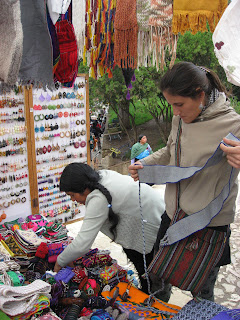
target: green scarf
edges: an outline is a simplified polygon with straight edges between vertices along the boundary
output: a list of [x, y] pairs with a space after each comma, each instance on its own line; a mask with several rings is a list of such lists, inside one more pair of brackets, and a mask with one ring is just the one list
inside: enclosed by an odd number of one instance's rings
[[131, 159], [134, 159], [135, 158], [140, 154], [147, 149], [148, 145], [148, 143], [146, 143], [143, 145], [139, 142], [138, 142], [134, 144], [131, 149]]

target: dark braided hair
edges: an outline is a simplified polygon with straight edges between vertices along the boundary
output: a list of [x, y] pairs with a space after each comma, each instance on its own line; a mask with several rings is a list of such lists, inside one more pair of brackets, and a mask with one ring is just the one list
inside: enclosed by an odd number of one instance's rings
[[112, 233], [115, 241], [117, 235], [116, 231], [116, 227], [119, 221], [119, 217], [112, 209], [112, 197], [110, 193], [103, 185], [99, 183], [100, 177], [99, 173], [93, 169], [88, 165], [83, 163], [79, 163], [75, 162], [70, 164], [65, 167], [62, 173], [60, 180], [60, 191], [69, 192], [79, 193], [83, 193], [87, 188], [91, 191], [96, 189], [100, 191], [106, 198], [108, 202], [109, 211], [108, 218], [112, 225], [110, 229]]

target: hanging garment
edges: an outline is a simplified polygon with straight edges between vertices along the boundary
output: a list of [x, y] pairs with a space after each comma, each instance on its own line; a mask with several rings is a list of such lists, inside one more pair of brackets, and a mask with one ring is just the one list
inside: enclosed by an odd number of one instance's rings
[[12, 1], [8, 0], [0, 0], [0, 44], [1, 42], [0, 51], [0, 82], [0, 94], [5, 90], [11, 90], [12, 86], [16, 83], [22, 58], [23, 46], [23, 36], [21, 19], [20, 2], [19, 0]]
[[157, 71], [159, 68], [163, 69], [165, 64], [166, 52], [171, 58], [170, 67], [173, 65], [176, 58], [177, 40], [177, 36], [172, 33], [173, 4], [173, 0], [165, 0], [157, 1], [151, 0], [151, 12], [149, 20], [151, 39], [151, 46], [153, 49], [153, 65], [156, 65]]
[[150, 11], [150, 1], [152, 0], [137, 0], [137, 12], [138, 34], [138, 66], [143, 66], [147, 67], [151, 65], [151, 54], [152, 50], [150, 44], [150, 27], [148, 21], [149, 23]]
[[111, 79], [112, 75], [112, 71], [115, 66], [113, 52], [114, 54], [114, 26], [116, 7], [116, 0], [106, 0], [102, 1], [94, 0], [93, 1], [87, 0], [86, 3], [86, 13], [85, 36], [85, 42], [83, 56], [83, 60], [84, 64], [86, 63], [90, 67], [89, 72], [90, 76], [96, 79], [100, 76], [101, 77], [106, 71]]
[[23, 53], [21, 66], [19, 72], [19, 77], [22, 84], [25, 85], [30, 83], [42, 85], [45, 88], [54, 89], [53, 72], [51, 39], [49, 35], [46, 13], [46, 0], [20, 0], [21, 8], [21, 19], [23, 27]]
[[78, 52], [79, 58], [83, 58], [84, 43], [85, 35], [85, 23], [86, 5], [86, 1], [84, 0], [72, 0], [72, 21], [75, 32], [76, 37], [78, 46]]
[[73, 27], [71, 23], [67, 20], [61, 20], [55, 24], [59, 45], [60, 53], [60, 57], [58, 65], [55, 72], [55, 76], [56, 80], [62, 83], [67, 86], [72, 86], [76, 78], [78, 70], [78, 52], [77, 43]]
[[239, 17], [240, 9], [240, 1], [232, 1], [228, 6], [217, 25], [212, 37], [213, 42], [214, 46], [214, 51], [217, 58], [220, 64], [224, 68], [227, 78], [227, 80], [235, 85], [240, 86], [240, 61], [239, 57], [240, 39], [239, 33], [240, 29], [240, 21]]
[[204, 32], [208, 31], [207, 30], [207, 22], [209, 25], [210, 31], [213, 32], [218, 22], [227, 6], [228, 2], [227, 0], [201, 0], [197, 1], [187, 0], [174, 0], [173, 5], [173, 21], [172, 23], [173, 33], [176, 34], [179, 32], [183, 34], [187, 31], [191, 31], [193, 35], [199, 31]]
[[116, 12], [114, 24], [115, 33], [114, 36], [114, 58], [115, 64], [122, 68], [127, 68], [136, 69], [137, 65], [137, 50], [138, 30], [137, 17], [136, 4], [136, 0], [120, 0], [122, 1], [117, 1]]

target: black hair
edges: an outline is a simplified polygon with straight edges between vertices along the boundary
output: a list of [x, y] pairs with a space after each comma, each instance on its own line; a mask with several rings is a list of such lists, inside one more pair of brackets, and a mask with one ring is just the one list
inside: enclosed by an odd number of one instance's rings
[[172, 69], [169, 69], [162, 78], [160, 84], [160, 88], [162, 92], [167, 91], [170, 95], [189, 97], [193, 99], [197, 98], [202, 91], [205, 92], [206, 97], [208, 98], [212, 90], [216, 88], [219, 92], [223, 92], [228, 96], [226, 89], [220, 80], [216, 73], [211, 70], [204, 67], [200, 67], [190, 62], [179, 62], [172, 67]]
[[99, 173], [93, 169], [88, 165], [83, 163], [79, 163], [75, 162], [70, 164], [65, 167], [62, 173], [60, 180], [60, 191], [69, 192], [79, 193], [83, 193], [87, 188], [91, 191], [98, 189], [106, 198], [108, 202], [109, 206], [109, 211], [108, 218], [112, 225], [110, 229], [112, 233], [115, 241], [117, 235], [116, 231], [116, 227], [119, 221], [119, 217], [112, 209], [112, 197], [110, 193], [103, 185], [99, 183], [100, 177]]
[[146, 135], [141, 134], [138, 136], [138, 142], [142, 141], [140, 140]]

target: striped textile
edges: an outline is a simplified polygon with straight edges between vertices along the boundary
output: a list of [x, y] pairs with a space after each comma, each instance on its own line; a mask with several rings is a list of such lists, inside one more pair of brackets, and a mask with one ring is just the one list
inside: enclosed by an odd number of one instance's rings
[[[154, 274], [175, 286], [181, 289], [191, 291], [195, 296], [200, 291], [210, 272], [216, 265], [220, 258], [224, 250], [227, 233], [214, 230], [209, 228], [205, 228], [197, 232], [188, 237], [168, 246], [161, 246], [148, 268], [148, 272], [153, 273]], [[181, 215], [184, 213], [181, 210]]]

